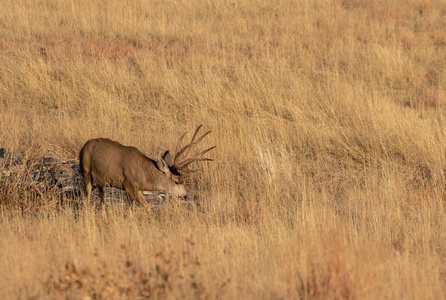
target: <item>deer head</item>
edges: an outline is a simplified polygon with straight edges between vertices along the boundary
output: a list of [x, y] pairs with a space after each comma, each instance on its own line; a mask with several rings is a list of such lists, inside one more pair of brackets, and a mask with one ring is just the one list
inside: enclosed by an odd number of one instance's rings
[[185, 188], [183, 184], [182, 173], [193, 173], [198, 170], [190, 169], [190, 165], [194, 162], [199, 161], [213, 161], [213, 159], [204, 157], [202, 156], [216, 147], [216, 145], [197, 154], [192, 154], [193, 151], [197, 144], [205, 138], [211, 131], [204, 133], [201, 137], [197, 138], [198, 133], [202, 126], [201, 124], [196, 130], [189, 144], [186, 145], [181, 148], [181, 143], [187, 132], [180, 137], [177, 142], [175, 158], [173, 160], [169, 151], [164, 151], [158, 154], [156, 160], [158, 168], [165, 173], [166, 177], [174, 183], [171, 189], [171, 194], [185, 200], [187, 196]]

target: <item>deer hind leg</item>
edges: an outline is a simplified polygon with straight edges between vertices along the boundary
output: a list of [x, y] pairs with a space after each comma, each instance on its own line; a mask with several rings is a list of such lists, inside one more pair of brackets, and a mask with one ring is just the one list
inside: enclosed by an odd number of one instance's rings
[[86, 197], [85, 201], [86, 207], [89, 207], [91, 197], [92, 187], [92, 182], [90, 174], [89, 175], [86, 171], [83, 175], [83, 178], [87, 194]]
[[101, 208], [102, 214], [106, 215], [105, 214], [105, 198], [104, 187], [98, 185], [99, 199], [100, 197]]

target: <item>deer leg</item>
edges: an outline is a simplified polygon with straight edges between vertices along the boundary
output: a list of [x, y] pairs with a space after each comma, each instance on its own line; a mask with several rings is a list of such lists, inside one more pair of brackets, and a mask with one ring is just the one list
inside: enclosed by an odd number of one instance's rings
[[136, 196], [136, 200], [144, 207], [151, 218], [153, 217], [153, 213], [151, 209], [149, 204], [148, 204], [146, 199], [145, 198], [142, 193], [142, 191], [137, 191]]
[[102, 213], [105, 215], [105, 200], [104, 187], [98, 185], [98, 189], [99, 195], [101, 206]]
[[126, 190], [126, 195], [124, 199], [124, 201], [129, 205], [127, 206], [131, 207], [133, 203], [133, 198]]
[[85, 173], [83, 177], [84, 182], [86, 189], [87, 194], [86, 197], [85, 201], [86, 207], [89, 207], [91, 197], [92, 187], [92, 183], [91, 178], [89, 174]]
[[129, 187], [130, 186], [125, 186], [125, 189], [128, 195], [129, 195], [138, 202], [141, 206], [145, 208], [151, 218], [153, 217], [153, 213], [149, 205], [143, 195], [141, 191], [138, 191], [133, 188]]

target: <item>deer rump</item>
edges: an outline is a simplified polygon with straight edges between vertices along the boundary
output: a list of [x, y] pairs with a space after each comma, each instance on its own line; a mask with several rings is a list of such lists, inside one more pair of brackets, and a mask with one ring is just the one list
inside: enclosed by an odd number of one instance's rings
[[161, 171], [157, 166], [156, 162], [145, 155], [135, 147], [125, 146], [118, 142], [103, 138], [89, 140], [80, 151], [80, 169], [83, 176], [88, 174], [92, 180], [101, 187], [110, 186], [122, 189], [132, 186], [136, 189], [151, 191], [156, 190], [155, 174]]

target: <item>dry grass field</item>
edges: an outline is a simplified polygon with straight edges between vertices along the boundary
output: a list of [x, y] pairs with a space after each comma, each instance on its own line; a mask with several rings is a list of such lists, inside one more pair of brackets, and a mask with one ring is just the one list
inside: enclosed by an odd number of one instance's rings
[[162, 149], [173, 149], [179, 136], [201, 124], [212, 132], [200, 147], [218, 146], [209, 155], [216, 161], [198, 164], [201, 172], [186, 177], [188, 191], [200, 200], [197, 207], [187, 208], [175, 202], [161, 206], [154, 221], [149, 219], [142, 207], [110, 205], [106, 217], [83, 208], [78, 214], [69, 206], [59, 207], [50, 192], [36, 197], [0, 182], [0, 299], [135, 299], [156, 298], [255, 299], [440, 299], [446, 296], [446, 2], [439, 0], [320, 0], [164, 1], [0, 0], [0, 146], [19, 154], [75, 159], [82, 145], [90, 138], [107, 137], [138, 148], [151, 157]]

